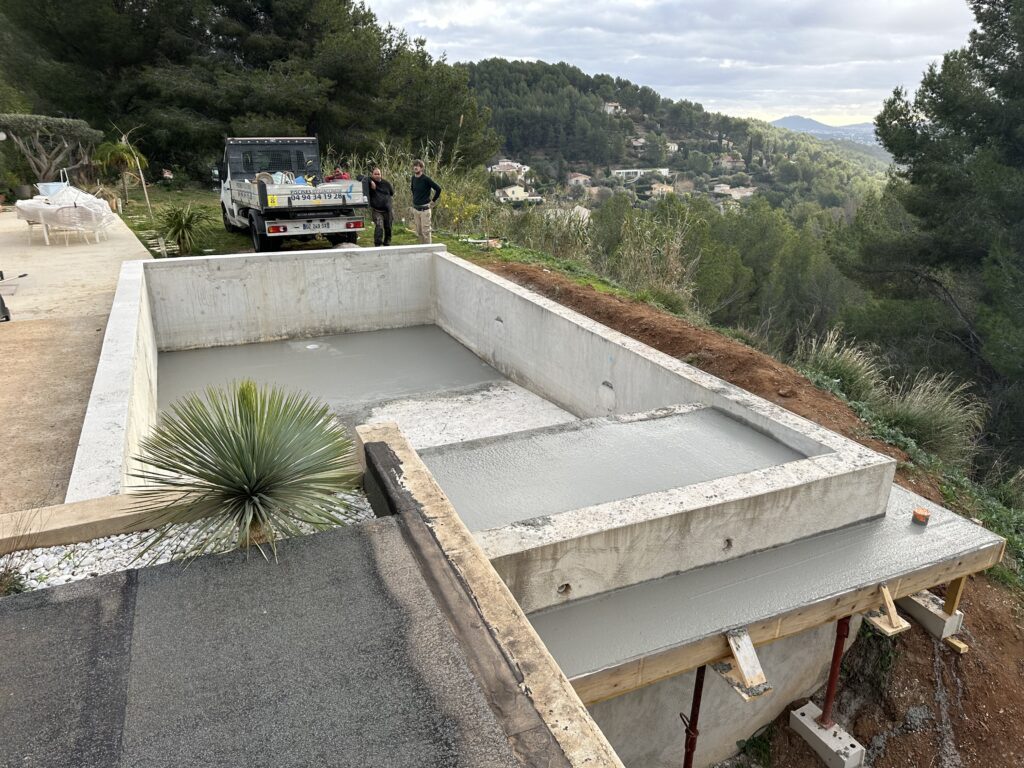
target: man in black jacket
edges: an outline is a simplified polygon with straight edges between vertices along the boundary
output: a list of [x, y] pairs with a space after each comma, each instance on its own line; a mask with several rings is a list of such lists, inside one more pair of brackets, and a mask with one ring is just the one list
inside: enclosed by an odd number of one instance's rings
[[392, 237], [393, 202], [394, 190], [391, 184], [382, 178], [382, 171], [378, 168], [373, 168], [369, 184], [370, 193], [369, 199], [374, 226], [374, 246], [390, 246]]
[[420, 243], [431, 243], [431, 208], [435, 205], [441, 194], [441, 187], [424, 173], [425, 166], [423, 160], [417, 159], [413, 163], [413, 176], [411, 182], [414, 226], [417, 237]]

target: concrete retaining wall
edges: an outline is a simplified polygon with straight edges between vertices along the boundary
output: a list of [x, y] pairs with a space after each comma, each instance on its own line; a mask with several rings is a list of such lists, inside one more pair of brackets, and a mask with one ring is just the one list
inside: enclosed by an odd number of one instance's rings
[[125, 483], [129, 469], [128, 457], [137, 450], [140, 439], [146, 434], [156, 418], [156, 380], [157, 368], [156, 343], [146, 290], [146, 276], [144, 267], [158, 262], [131, 261], [123, 263], [109, 318], [65, 501], [76, 502], [119, 493]]
[[430, 324], [434, 315], [432, 254], [439, 246], [408, 246], [388, 249], [344, 249], [158, 260], [145, 265], [159, 351], [240, 344]]

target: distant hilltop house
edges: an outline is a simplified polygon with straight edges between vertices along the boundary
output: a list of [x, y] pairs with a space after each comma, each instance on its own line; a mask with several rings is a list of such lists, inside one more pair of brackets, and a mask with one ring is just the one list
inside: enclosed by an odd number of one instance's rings
[[529, 203], [534, 204], [543, 202], [543, 197], [531, 194], [521, 185], [513, 185], [498, 190], [494, 193], [497, 200], [502, 203]]
[[488, 167], [487, 170], [493, 174], [504, 174], [513, 176], [517, 179], [522, 179], [530, 170], [530, 166], [516, 162], [509, 159], [501, 159], [494, 165]]
[[568, 174], [567, 180], [570, 186], [575, 186], [590, 187], [592, 180], [589, 175], [573, 172]]
[[618, 102], [606, 102], [603, 107], [606, 114], [613, 115], [621, 114], [624, 110]]
[[650, 193], [651, 197], [663, 198], [670, 194], [675, 194], [675, 190], [673, 186], [674, 185], [657, 182], [652, 184]]
[[646, 145], [646, 139], [643, 137], [635, 137], [630, 140], [630, 144], [633, 149], [643, 149]]
[[668, 176], [670, 172], [669, 168], [643, 168], [615, 169], [611, 171], [613, 177], [620, 178], [627, 182], [634, 181], [644, 175], [657, 174], [664, 176]]
[[752, 186], [744, 187], [732, 187], [728, 184], [715, 184], [712, 190], [713, 196], [724, 198], [728, 197], [735, 201], [738, 201], [750, 197], [755, 193], [757, 188]]
[[666, 142], [665, 146], [667, 151], [670, 153], [674, 153], [678, 152], [679, 148], [678, 143], [674, 142]]
[[722, 154], [715, 161], [715, 167], [724, 171], [746, 171], [746, 161], [741, 157], [736, 157], [726, 154]]

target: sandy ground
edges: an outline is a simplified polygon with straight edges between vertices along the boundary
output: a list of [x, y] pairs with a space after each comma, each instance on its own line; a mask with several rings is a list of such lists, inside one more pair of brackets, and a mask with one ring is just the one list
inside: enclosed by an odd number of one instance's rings
[[12, 323], [0, 323], [0, 486], [0, 513], [63, 502], [121, 263], [127, 260], [150, 258], [149, 253], [119, 219], [102, 242], [85, 244], [80, 237], [72, 237], [66, 246], [63, 237], [53, 237], [48, 247], [37, 232], [29, 243], [27, 225], [8, 210], [0, 214], [0, 268], [8, 278], [26, 272], [29, 276], [0, 290], [12, 314]]

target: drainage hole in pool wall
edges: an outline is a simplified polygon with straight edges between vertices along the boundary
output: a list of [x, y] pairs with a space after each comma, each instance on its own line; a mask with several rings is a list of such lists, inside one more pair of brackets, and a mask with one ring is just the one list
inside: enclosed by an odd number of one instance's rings
[[556, 591], [559, 595], [566, 596], [570, 594], [572, 589], [571, 584], [567, 583], [563, 583], [558, 586]]
[[503, 319], [499, 316], [498, 315], [495, 319], [495, 322], [501, 324], [503, 324]]
[[733, 546], [733, 538], [726, 538], [724, 541], [723, 550], [725, 551], [730, 550]]

